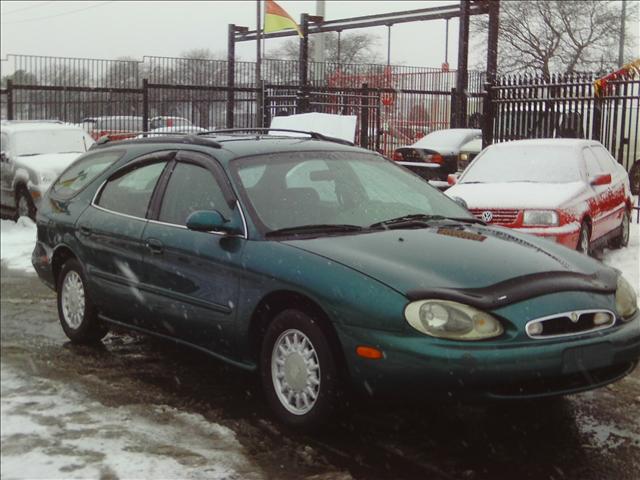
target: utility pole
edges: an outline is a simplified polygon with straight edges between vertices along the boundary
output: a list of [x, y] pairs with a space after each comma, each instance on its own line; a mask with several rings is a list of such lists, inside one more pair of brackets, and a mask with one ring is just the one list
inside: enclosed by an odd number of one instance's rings
[[627, 0], [622, 1], [621, 21], [620, 30], [621, 30], [619, 43], [618, 66], [621, 67], [624, 65], [624, 45], [625, 41], [626, 13], [626, 8]]
[[[315, 37], [315, 44], [313, 54], [313, 58], [315, 62], [322, 63], [326, 61], [325, 41], [326, 33], [318, 33]], [[325, 0], [316, 0], [316, 16], [321, 17], [325, 20]]]

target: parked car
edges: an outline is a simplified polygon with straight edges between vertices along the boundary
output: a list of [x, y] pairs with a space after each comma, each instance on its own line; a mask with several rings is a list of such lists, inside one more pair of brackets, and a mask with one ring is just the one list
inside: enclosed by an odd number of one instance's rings
[[473, 214], [485, 221], [547, 238], [585, 253], [600, 246], [610, 243], [617, 247], [626, 246], [629, 240], [629, 226], [632, 203], [627, 173], [599, 142], [590, 140], [558, 139], [509, 141], [492, 145], [484, 150], [460, 177], [455, 185], [446, 191], [446, 195], [463, 199]]
[[105, 136], [109, 137], [112, 140], [121, 140], [133, 137], [144, 130], [143, 125], [143, 117], [139, 116], [105, 116], [103, 117], [93, 117], [84, 122], [90, 129], [91, 135], [96, 141]]
[[41, 199], [51, 182], [82, 153], [86, 152], [94, 142], [90, 136], [81, 128], [65, 125], [60, 122], [27, 122], [3, 121], [0, 129], [1, 147], [1, 206], [15, 212], [15, 217], [24, 216], [34, 218]]
[[398, 148], [394, 152], [392, 159], [427, 180], [446, 182], [448, 175], [464, 170], [471, 158], [479, 153], [481, 146], [482, 132], [478, 129], [445, 129], [432, 132], [411, 145]]
[[56, 291], [61, 327], [73, 343], [98, 342], [113, 324], [173, 340], [260, 375], [267, 401], [279, 419], [293, 426], [310, 428], [326, 424], [340, 403], [338, 393], [346, 385], [368, 397], [423, 398], [432, 397], [536, 398], [590, 390], [620, 379], [632, 371], [640, 358], [640, 319], [635, 292], [618, 271], [562, 246], [508, 229], [487, 226], [441, 192], [381, 155], [315, 134], [290, 137], [252, 132], [249, 136], [237, 132], [187, 136], [162, 136], [106, 143], [86, 154], [62, 174], [47, 194], [37, 221], [38, 236], [31, 260], [41, 279]]
[[149, 130], [153, 130], [161, 128], [182, 127], [193, 127], [192, 122], [187, 119], [182, 117], [172, 116], [158, 116], [150, 119], [149, 122]]

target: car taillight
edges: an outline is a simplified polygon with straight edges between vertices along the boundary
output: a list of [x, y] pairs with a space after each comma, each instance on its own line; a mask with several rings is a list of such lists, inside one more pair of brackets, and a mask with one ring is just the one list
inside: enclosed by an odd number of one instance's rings
[[395, 151], [392, 159], [395, 161], [403, 161], [404, 159], [404, 157], [402, 153], [398, 151]]
[[438, 154], [429, 154], [425, 156], [425, 161], [428, 163], [432, 163], [443, 164], [444, 162], [442, 155]]

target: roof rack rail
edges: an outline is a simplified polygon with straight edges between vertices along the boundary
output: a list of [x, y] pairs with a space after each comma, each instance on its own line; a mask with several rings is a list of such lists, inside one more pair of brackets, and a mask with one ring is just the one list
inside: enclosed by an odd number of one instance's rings
[[251, 127], [247, 128], [239, 128], [223, 129], [199, 132], [196, 133], [197, 136], [224, 133], [256, 132], [269, 134], [271, 132], [279, 132], [298, 133], [310, 136], [312, 139], [337, 143], [352, 146], [354, 146], [354, 143], [347, 140], [342, 139], [325, 135], [318, 132], [278, 128], [256, 127]]
[[[104, 135], [94, 142], [93, 147], [101, 146], [111, 142], [121, 142], [137, 140], [154, 139], [164, 141], [171, 137], [178, 136], [192, 141], [187, 143], [201, 143], [206, 142], [206, 144], [217, 148], [221, 148], [221, 145], [213, 140], [203, 139], [198, 138], [193, 132], [164, 132], [142, 131], [135, 132], [122, 132], [114, 133], [114, 136], [121, 135], [127, 135], [127, 137], [115, 140], [110, 137], [110, 135]], [[137, 138], [142, 134], [143, 138]]]

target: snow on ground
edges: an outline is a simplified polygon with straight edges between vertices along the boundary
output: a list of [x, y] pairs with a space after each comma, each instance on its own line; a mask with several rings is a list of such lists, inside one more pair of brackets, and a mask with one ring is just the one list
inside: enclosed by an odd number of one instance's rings
[[259, 468], [251, 463], [232, 431], [225, 427], [208, 421], [202, 415], [185, 413], [164, 405], [132, 405], [117, 407], [105, 406], [70, 386], [21, 372], [12, 367], [1, 364], [0, 436], [2, 445], [1, 457], [2, 479], [81, 478], [157, 478], [256, 479], [264, 477]]
[[34, 222], [27, 217], [20, 217], [16, 223], [10, 220], [0, 220], [0, 253], [2, 265], [13, 269], [32, 272], [35, 273], [31, 262], [31, 254], [33, 251], [36, 240], [36, 227]]

